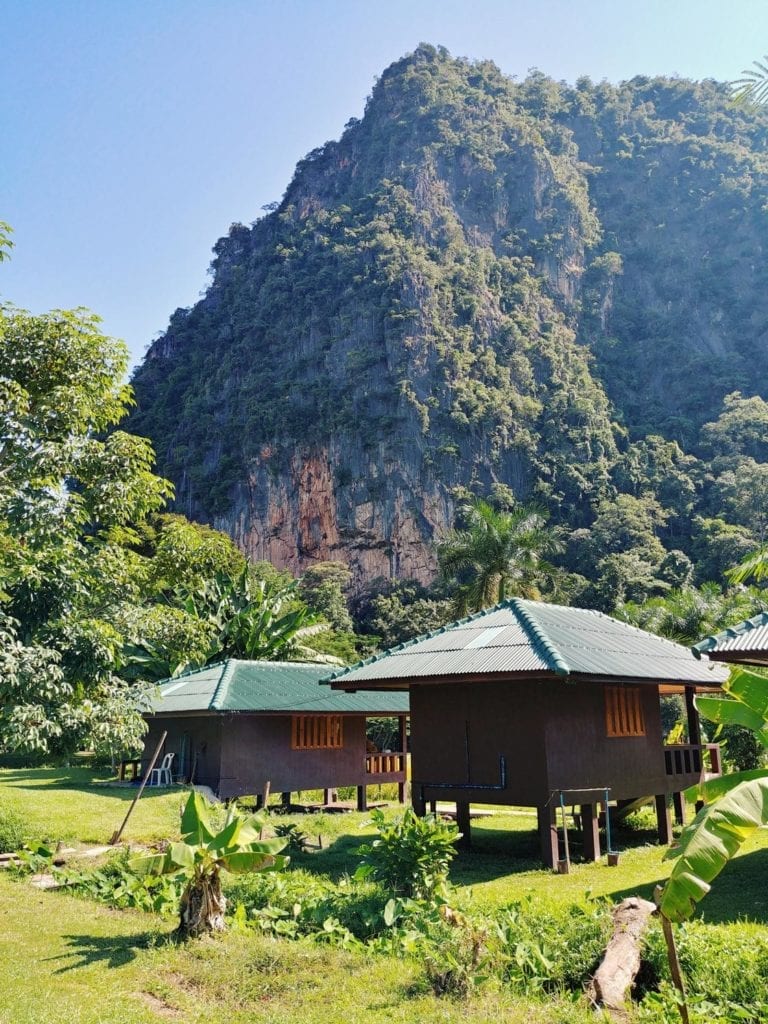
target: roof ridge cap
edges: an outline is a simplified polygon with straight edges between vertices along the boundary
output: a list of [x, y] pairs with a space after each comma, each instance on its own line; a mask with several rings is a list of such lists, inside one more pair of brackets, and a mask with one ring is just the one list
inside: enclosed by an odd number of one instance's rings
[[737, 637], [752, 630], [768, 624], [768, 611], [763, 609], [751, 617], [729, 626], [715, 633], [708, 634], [690, 648], [696, 657], [700, 658], [702, 653], [706, 653], [716, 647], [720, 642]]
[[566, 676], [570, 674], [570, 669], [566, 661], [539, 624], [530, 610], [523, 603], [522, 599], [512, 598], [508, 603], [520, 620], [526, 633], [534, 644], [538, 644], [543, 650], [552, 669], [557, 675]]
[[225, 699], [229, 689], [231, 678], [234, 674], [235, 669], [238, 659], [228, 659], [223, 663], [224, 667], [209, 704], [209, 708], [215, 710], [221, 710], [220, 703], [220, 695], [221, 697], [221, 703]]

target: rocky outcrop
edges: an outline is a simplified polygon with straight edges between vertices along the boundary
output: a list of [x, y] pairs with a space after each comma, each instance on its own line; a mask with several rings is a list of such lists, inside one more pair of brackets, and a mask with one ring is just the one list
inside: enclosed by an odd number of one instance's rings
[[429, 580], [435, 569], [434, 540], [451, 522], [457, 486], [485, 492], [496, 482], [547, 506], [556, 521], [587, 527], [600, 500], [616, 492], [612, 476], [628, 439], [652, 432], [690, 444], [729, 390], [756, 388], [768, 371], [768, 262], [762, 258], [766, 178], [762, 150], [766, 118], [732, 110], [724, 90], [712, 83], [638, 79], [617, 87], [583, 81], [568, 89], [537, 73], [517, 85], [490, 64], [471, 64], [425, 45], [381, 74], [362, 119], [301, 161], [281, 203], [250, 227], [236, 225], [216, 244], [212, 286], [195, 308], [177, 311], [133, 378], [138, 404], [130, 428], [154, 440], [159, 470], [175, 482], [179, 510], [227, 530], [249, 555], [297, 570], [328, 557], [349, 562], [358, 580], [397, 574]]

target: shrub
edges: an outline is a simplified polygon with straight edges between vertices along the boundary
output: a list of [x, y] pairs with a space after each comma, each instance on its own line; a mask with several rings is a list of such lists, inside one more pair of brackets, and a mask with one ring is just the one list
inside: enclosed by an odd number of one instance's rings
[[455, 843], [460, 834], [455, 826], [432, 814], [418, 817], [411, 808], [406, 808], [402, 815], [389, 822], [381, 810], [372, 811], [371, 820], [379, 833], [371, 843], [360, 847], [359, 851], [364, 857], [356, 875], [359, 878], [373, 878], [394, 894], [420, 900], [440, 899], [444, 897], [450, 863], [455, 855]]
[[[676, 930], [678, 952], [688, 991], [691, 1008], [708, 1020], [740, 1020], [757, 1022], [768, 1019], [768, 940], [764, 928], [743, 922], [724, 927], [694, 921], [680, 925]], [[650, 972], [662, 981], [659, 996], [650, 995], [642, 1001], [648, 1015], [664, 1000], [669, 976], [665, 943], [659, 926], [648, 932], [644, 953]]]

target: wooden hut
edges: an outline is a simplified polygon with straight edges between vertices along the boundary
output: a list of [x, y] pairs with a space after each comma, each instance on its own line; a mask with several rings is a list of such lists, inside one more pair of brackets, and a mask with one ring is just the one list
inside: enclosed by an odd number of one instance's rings
[[[688, 649], [594, 611], [514, 599], [328, 677], [333, 689], [408, 690], [410, 695], [413, 803], [419, 813], [436, 800], [456, 801], [457, 820], [466, 839], [469, 835], [471, 802], [537, 807], [543, 860], [552, 866], [559, 857], [554, 814], [561, 801], [581, 805], [586, 857], [599, 856], [597, 805], [607, 800], [625, 805], [642, 797], [655, 797], [660, 839], [671, 841], [670, 798], [685, 789], [706, 775], [720, 773], [718, 747], [701, 743], [693, 695], [698, 690], [718, 691], [725, 671], [697, 660]], [[691, 743], [664, 747], [660, 714], [660, 694], [682, 693], [686, 700]]]
[[[174, 777], [210, 787], [220, 798], [262, 794], [268, 781], [273, 792], [289, 793], [309, 789], [333, 790], [343, 786], [357, 786], [359, 807], [366, 807], [366, 786], [384, 782], [398, 783], [401, 801], [406, 779], [406, 722], [409, 698], [404, 693], [367, 693], [358, 695], [333, 693], [318, 684], [328, 673], [328, 665], [229, 659], [162, 683], [148, 718], [149, 728], [145, 743], [145, 759], [155, 749], [163, 731], [167, 731], [164, 752], [175, 754], [172, 767]], [[397, 717], [399, 741], [394, 751], [378, 752], [369, 750], [366, 740], [366, 719], [372, 717]]]

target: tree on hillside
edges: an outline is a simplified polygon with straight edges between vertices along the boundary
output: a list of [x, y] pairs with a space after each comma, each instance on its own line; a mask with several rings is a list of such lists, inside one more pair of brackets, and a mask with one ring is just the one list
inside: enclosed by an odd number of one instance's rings
[[539, 598], [543, 590], [547, 590], [558, 571], [545, 559], [563, 549], [557, 530], [547, 527], [545, 516], [536, 508], [516, 503], [511, 509], [498, 509], [487, 500], [472, 498], [459, 506], [458, 517], [463, 526], [449, 532], [438, 545], [437, 552], [441, 574], [445, 580], [452, 581], [455, 587], [455, 601], [459, 612], [476, 611], [513, 596]]

